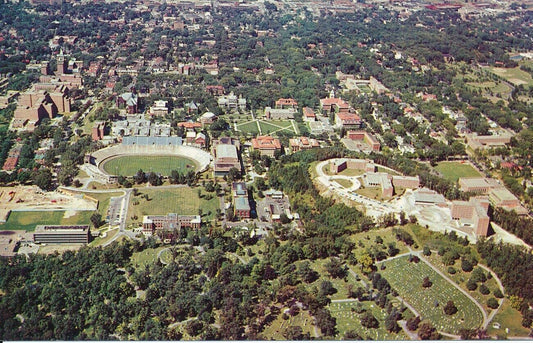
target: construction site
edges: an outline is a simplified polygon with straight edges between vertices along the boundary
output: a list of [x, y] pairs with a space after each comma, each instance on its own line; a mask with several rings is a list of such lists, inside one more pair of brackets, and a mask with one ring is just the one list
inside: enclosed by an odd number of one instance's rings
[[0, 191], [0, 230], [2, 230], [2, 224], [7, 222], [9, 215], [12, 211], [66, 211], [66, 213], [73, 211], [89, 211], [97, 209], [98, 202], [85, 195], [78, 195], [70, 194], [64, 191], [44, 192], [40, 190], [37, 186], [17, 186], [13, 187], [3, 187]]

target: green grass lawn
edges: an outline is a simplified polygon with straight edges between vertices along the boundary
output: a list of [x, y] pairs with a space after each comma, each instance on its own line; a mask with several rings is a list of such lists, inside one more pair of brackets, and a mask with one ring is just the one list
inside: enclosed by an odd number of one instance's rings
[[500, 94], [506, 94], [512, 91], [508, 84], [502, 82], [498, 83], [497, 83], [493, 81], [487, 81], [485, 82], [468, 82], [467, 85], [471, 87], [477, 89], [481, 89], [484, 93], [486, 88], [489, 88], [492, 93], [495, 94], [499, 93]]
[[[500, 311], [495, 315], [492, 321], [489, 325], [487, 331], [489, 335], [497, 335], [513, 337], [514, 336], [527, 337], [530, 331], [521, 325], [522, 320], [522, 316], [518, 310], [512, 308], [508, 299], [505, 299]], [[498, 323], [501, 325], [500, 329], [493, 328], [493, 323]], [[507, 335], [504, 329], [509, 328], [509, 332]]]
[[456, 182], [459, 178], [464, 177], [481, 177], [481, 174], [468, 163], [450, 162], [441, 162], [434, 168], [443, 175], [443, 177], [451, 181]]
[[341, 186], [345, 188], [349, 188], [353, 186], [353, 184], [350, 180], [342, 179], [337, 179], [333, 178], [332, 180], [337, 183], [341, 185]]
[[132, 265], [136, 268], [140, 268], [144, 269], [147, 265], [151, 265], [157, 260], [157, 256], [160, 251], [167, 247], [160, 247], [158, 248], [147, 248], [142, 251], [133, 253], [131, 259]]
[[194, 161], [185, 157], [167, 156], [120, 156], [107, 161], [103, 166], [103, 168], [107, 173], [115, 175], [132, 176], [136, 174], [139, 169], [141, 169], [146, 172], [156, 172], [166, 176], [170, 175], [172, 170], [178, 170], [183, 173], [189, 169], [195, 170], [197, 167]]
[[492, 67], [488, 69], [493, 73], [505, 79], [511, 83], [515, 85], [519, 85], [523, 84], [524, 85], [533, 86], [533, 79], [529, 73], [520, 69], [519, 67], [513, 68], [498, 68]]
[[237, 124], [237, 129], [245, 133], [253, 134], [257, 134], [260, 132], [259, 131], [256, 120], [252, 122], [248, 122], [243, 124]]
[[[358, 248], [356, 248], [362, 250], [369, 249], [375, 247], [379, 247], [387, 251], [389, 244], [394, 243], [399, 250], [399, 254], [401, 254], [409, 251], [406, 245], [396, 239], [395, 235], [393, 232], [393, 227], [381, 229], [375, 230], [371, 230], [367, 232], [361, 232], [350, 236], [352, 242], [354, 242]], [[378, 236], [383, 239], [383, 244], [376, 244], [376, 239]], [[351, 268], [358, 273], [358, 267]]]
[[259, 134], [258, 123], [261, 128], [261, 134], [265, 135], [276, 132], [283, 131], [298, 134], [294, 129], [291, 122], [287, 120], [283, 121], [271, 121], [257, 120], [255, 121], [242, 123], [237, 125], [238, 130], [244, 133], [253, 134]]
[[66, 211], [12, 211], [10, 214], [6, 223], [0, 225], [0, 230], [17, 230], [34, 231], [36, 225], [85, 225], [90, 224], [90, 217], [94, 211], [78, 211], [72, 216], [65, 217]]
[[261, 128], [263, 134], [268, 134], [273, 132], [282, 131], [288, 131], [296, 134], [299, 132], [295, 132], [291, 122], [287, 120], [288, 121], [259, 121]]
[[[209, 200], [204, 198], [200, 199], [198, 195], [198, 189], [202, 189], [202, 194], [207, 193], [201, 188], [180, 187], [169, 189], [160, 189], [154, 188], [141, 190], [139, 195], [131, 197], [128, 211], [127, 226], [134, 223], [138, 224], [142, 222], [143, 215], [165, 215], [169, 213], [174, 213], [186, 215], [197, 215], [200, 208], [203, 212], [202, 221], [210, 220], [214, 218], [216, 209], [219, 207], [219, 200], [216, 196]], [[150, 200], [147, 200], [142, 197], [146, 193]], [[133, 216], [137, 216], [136, 220], [131, 219]], [[135, 200], [140, 204], [134, 205]]]
[[362, 187], [353, 192], [361, 195], [371, 199], [375, 199], [379, 201], [383, 201], [388, 200], [391, 198], [387, 196], [384, 196], [380, 187], [372, 187], [364, 188]]
[[[419, 311], [423, 317], [429, 320], [439, 330], [449, 333], [456, 334], [460, 328], [467, 328], [471, 329], [479, 327], [482, 323], [483, 319], [481, 312], [474, 303], [422, 261], [418, 263], [410, 263], [407, 256], [385, 262], [386, 269], [379, 271], [398, 292], [401, 297]], [[453, 300], [458, 310], [457, 313], [451, 316], [444, 314], [443, 309], [448, 300]], [[427, 276], [433, 284], [431, 287], [423, 289], [422, 284], [422, 280]], [[439, 305], [435, 307], [435, 301], [438, 301]]]
[[406, 340], [407, 338], [402, 330], [397, 334], [388, 332], [384, 327], [384, 323], [387, 313], [384, 309], [379, 308], [374, 302], [366, 301], [361, 303], [363, 308], [368, 311], [371, 311], [375, 318], [380, 322], [380, 326], [375, 329], [363, 327], [360, 322], [360, 319], [363, 313], [359, 314], [351, 310], [360, 302], [356, 300], [351, 302], [333, 303], [329, 304], [328, 308], [337, 321], [337, 327], [338, 333], [336, 337], [338, 339], [342, 339], [346, 331], [353, 330], [359, 334], [363, 339], [384, 340], [390, 341], [399, 340]]
[[330, 259], [319, 259], [321, 260], [311, 261], [311, 268], [316, 271], [317, 271], [320, 276], [318, 280], [308, 285], [308, 288], [311, 289], [315, 287], [319, 288], [322, 281], [327, 280], [331, 282], [333, 286], [338, 291], [330, 296], [329, 296], [332, 300], [345, 299], [347, 298], [348, 288], [349, 283], [354, 285], [354, 289], [362, 285], [349, 273], [347, 275], [344, 279], [336, 278], [331, 278], [327, 272], [324, 266]]

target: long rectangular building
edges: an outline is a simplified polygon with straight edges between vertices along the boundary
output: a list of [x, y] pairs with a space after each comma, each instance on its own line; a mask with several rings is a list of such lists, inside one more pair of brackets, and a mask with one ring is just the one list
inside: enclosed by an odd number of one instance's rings
[[89, 225], [37, 225], [33, 237], [34, 243], [48, 243], [52, 244], [65, 243], [81, 243], [85, 244], [89, 243], [90, 233]]
[[157, 233], [161, 238], [169, 238], [182, 228], [190, 228], [196, 230], [200, 229], [201, 223], [201, 217], [198, 215], [179, 215], [175, 213], [170, 213], [166, 215], [151, 215], [143, 217], [143, 228], [142, 230], [145, 235], [150, 236]]

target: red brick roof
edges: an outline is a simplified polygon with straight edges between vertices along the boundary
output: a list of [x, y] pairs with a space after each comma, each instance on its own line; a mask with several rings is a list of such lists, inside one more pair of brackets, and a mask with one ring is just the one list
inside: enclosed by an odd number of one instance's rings
[[279, 140], [270, 136], [259, 136], [256, 138], [252, 139], [252, 147], [255, 149], [260, 149], [258, 150], [267, 149], [265, 150], [281, 149], [281, 144]]

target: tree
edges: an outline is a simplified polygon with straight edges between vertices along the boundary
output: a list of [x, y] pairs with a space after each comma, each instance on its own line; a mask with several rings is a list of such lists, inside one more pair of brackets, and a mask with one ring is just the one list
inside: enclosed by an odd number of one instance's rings
[[461, 328], [459, 331], [459, 333], [461, 337], [462, 340], [471, 340], [475, 339], [477, 331], [476, 329], [471, 329]]
[[150, 185], [154, 186], [158, 186], [162, 184], [161, 178], [155, 173], [154, 172], [150, 172], [148, 175], [147, 179], [150, 184]]
[[200, 334], [204, 327], [203, 323], [201, 321], [197, 320], [192, 320], [187, 323], [185, 328], [187, 332], [190, 336], [194, 337]]
[[419, 316], [415, 316], [417, 317], [412, 317], [408, 319], [406, 324], [408, 329], [412, 331], [414, 331], [418, 329], [418, 326], [421, 320]]
[[142, 169], [139, 169], [137, 173], [134, 176], [134, 180], [136, 184], [141, 184], [146, 182], [146, 176]]
[[33, 183], [43, 190], [46, 191], [51, 190], [53, 185], [52, 182], [52, 175], [51, 171], [47, 168], [40, 168], [40, 169], [32, 173], [32, 179]]
[[440, 337], [440, 335], [436, 330], [430, 323], [426, 322], [424, 322], [419, 326], [418, 333], [419, 337], [423, 340], [438, 340]]
[[340, 259], [332, 258], [330, 258], [330, 259], [325, 265], [326, 270], [330, 275], [333, 278], [344, 278], [347, 274], [347, 268], [344, 264]]
[[431, 287], [432, 286], [432, 282], [430, 281], [429, 277], [425, 276], [422, 283], [422, 287], [427, 288]]
[[318, 279], [319, 275], [318, 273], [311, 268], [311, 265], [309, 261], [303, 261], [299, 266], [297, 272], [304, 282], [309, 283], [311, 283]]
[[362, 338], [355, 330], [350, 330], [346, 331], [343, 337], [343, 340], [354, 340], [359, 341], [363, 340], [363, 336]]
[[329, 280], [323, 280], [320, 284], [320, 289], [319, 287], [320, 294], [325, 295], [331, 295], [337, 293], [337, 290]]
[[492, 309], [494, 309], [498, 308], [499, 304], [497, 299], [495, 298], [489, 298], [487, 301], [487, 306]]
[[90, 220], [91, 222], [95, 228], [99, 228], [103, 223], [102, 220], [102, 216], [100, 213], [96, 212], [95, 212], [91, 215]]
[[423, 251], [423, 255], [425, 256], [429, 256], [431, 255], [431, 251], [429, 247], [428, 246], [424, 246]]
[[485, 284], [481, 284], [479, 288], [480, 293], [484, 295], [486, 295], [490, 294], [490, 290]]
[[500, 299], [504, 297], [504, 296], [500, 289], [498, 289], [500, 288], [496, 289], [493, 293], [495, 297]]
[[232, 182], [241, 178], [241, 173], [237, 168], [233, 167], [228, 171], [228, 173], [226, 176], [227, 181], [231, 183]]
[[463, 271], [467, 272], [471, 272], [473, 270], [473, 266], [469, 259], [462, 259], [461, 263], [461, 267]]
[[469, 291], [473, 291], [477, 289], [477, 284], [474, 280], [470, 279], [469, 279], [466, 284], [467, 288]]
[[361, 264], [361, 271], [366, 274], [370, 273], [373, 269], [374, 265], [374, 262], [371, 256], [366, 252], [357, 258], [358, 263]]
[[473, 271], [470, 279], [477, 283], [478, 282], [484, 282], [487, 280], [484, 271], [480, 267], [476, 267]]
[[398, 324], [396, 319], [395, 316], [394, 309], [387, 317], [385, 320], [385, 327], [387, 331], [396, 333], [400, 331], [402, 329], [401, 328]]
[[280, 218], [281, 225], [282, 224], [286, 224], [290, 223], [291, 220], [288, 217], [285, 213], [281, 213]]
[[458, 311], [457, 308], [452, 300], [448, 301], [446, 305], [445, 305], [443, 309], [444, 313], [448, 315], [452, 315], [456, 313]]
[[367, 311], [362, 315], [361, 320], [361, 325], [366, 328], [377, 328], [379, 327], [379, 323], [378, 321], [373, 315], [371, 311]]
[[301, 327], [299, 326], [289, 326], [283, 331], [283, 335], [286, 339], [291, 341], [294, 340], [303, 340], [304, 338], [303, 331]]

